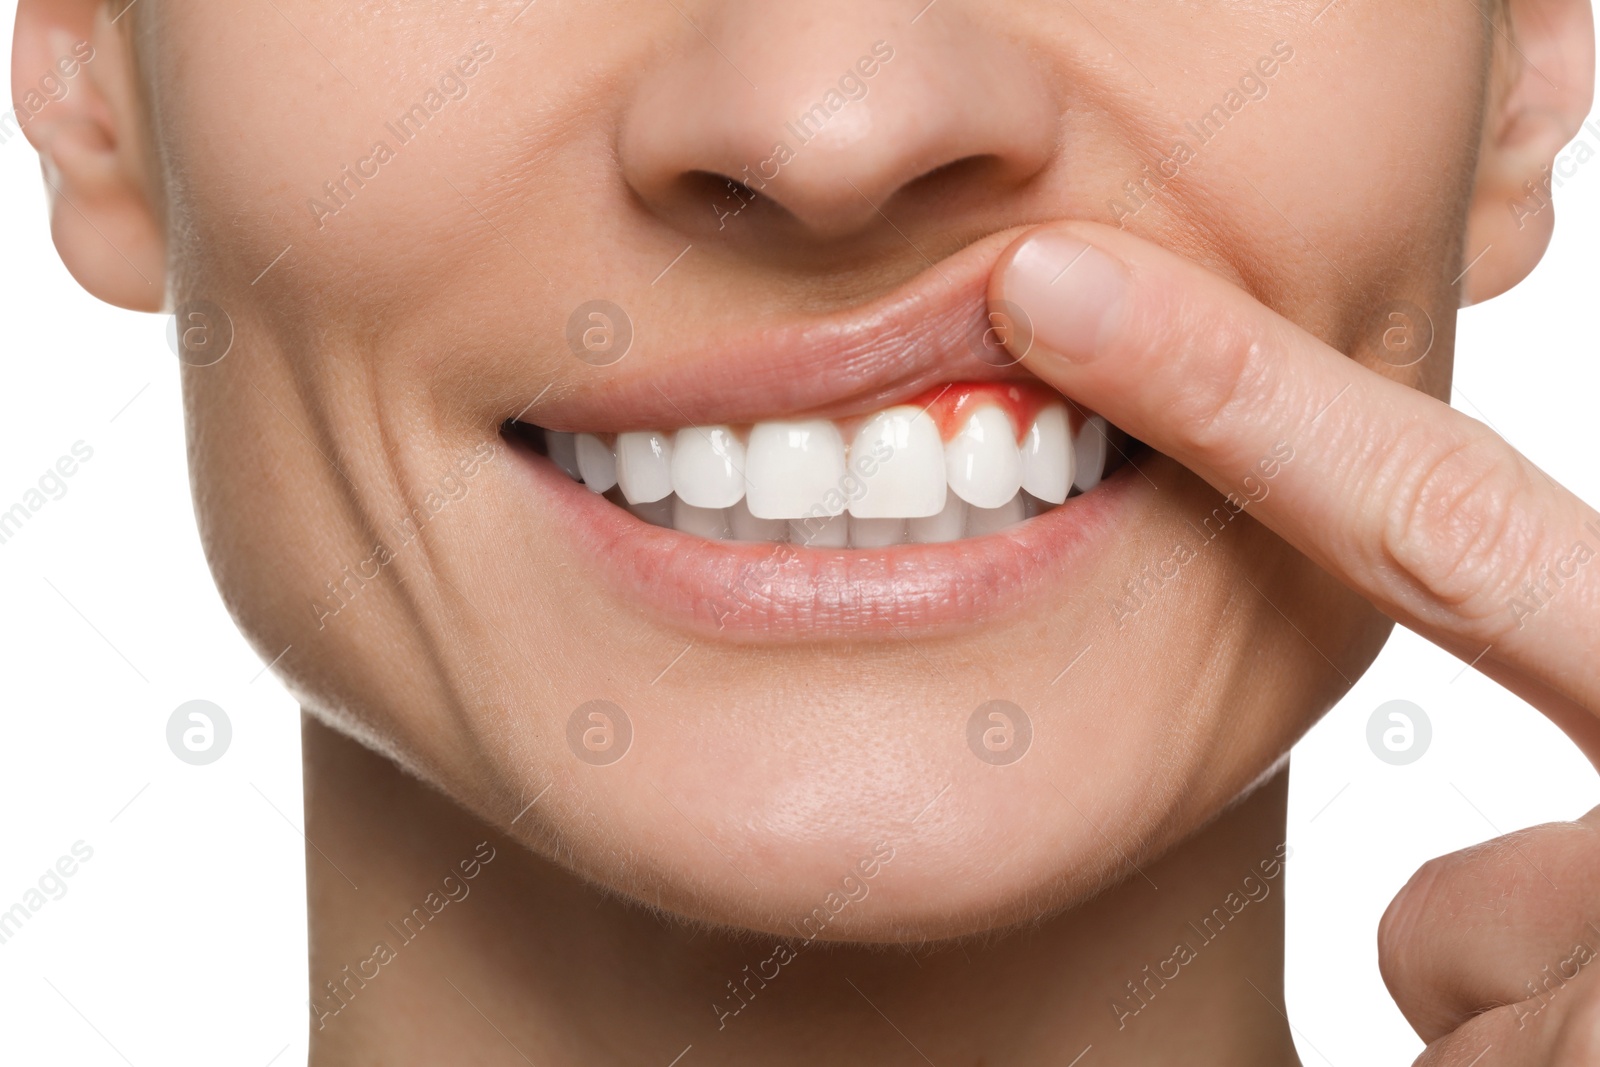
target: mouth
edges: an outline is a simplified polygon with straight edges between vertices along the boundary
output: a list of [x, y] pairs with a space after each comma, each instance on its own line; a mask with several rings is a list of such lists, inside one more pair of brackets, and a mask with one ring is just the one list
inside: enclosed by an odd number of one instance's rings
[[[1025, 324], [997, 321], [986, 305], [988, 276], [1013, 234], [996, 234], [964, 249], [866, 307], [769, 326], [740, 338], [673, 351], [642, 350], [603, 373], [572, 368], [515, 415], [501, 416], [501, 434], [529, 477], [535, 505], [553, 516], [553, 533], [624, 601], [699, 635], [766, 643], [927, 635], [988, 623], [1039, 598], [1075, 594], [1088, 583], [1087, 570], [1139, 507], [1153, 505], [1149, 480], [1126, 477], [1143, 446], [1027, 373], [1011, 353]], [[1010, 347], [996, 343], [1002, 330], [1012, 331]]]
[[962, 382], [943, 385], [898, 405], [847, 418], [773, 419], [742, 426], [725, 424], [611, 433], [562, 432], [511, 419], [502, 432], [583, 486], [643, 522], [710, 541], [795, 545], [803, 548], [875, 550], [910, 544], [942, 544], [1004, 531], [1095, 489], [1120, 464], [1129, 441], [1101, 417], [1083, 411], [1038, 382]]

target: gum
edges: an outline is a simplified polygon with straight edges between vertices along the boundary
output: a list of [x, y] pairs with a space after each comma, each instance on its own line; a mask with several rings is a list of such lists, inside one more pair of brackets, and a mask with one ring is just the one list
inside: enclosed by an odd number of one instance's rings
[[[990, 403], [1000, 407], [1010, 418], [1020, 444], [1040, 410], [1052, 403], [1061, 401], [1061, 394], [1040, 383], [1026, 382], [957, 382], [934, 387], [906, 402], [908, 406], [924, 408], [939, 428], [942, 439], [948, 443], [962, 427], [973, 409], [981, 404]], [[1068, 405], [1069, 424], [1075, 432], [1081, 420]]]

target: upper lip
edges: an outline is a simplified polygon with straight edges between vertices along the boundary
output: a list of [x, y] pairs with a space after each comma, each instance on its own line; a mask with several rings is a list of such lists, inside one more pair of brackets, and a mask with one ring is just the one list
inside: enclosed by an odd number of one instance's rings
[[990, 274], [1001, 253], [1022, 229], [988, 235], [924, 270], [894, 290], [858, 306], [823, 315], [765, 324], [742, 333], [680, 342], [681, 351], [668, 352], [635, 339], [634, 350], [613, 366], [591, 369], [575, 366], [571, 377], [533, 400], [514, 418], [555, 431], [610, 432], [696, 425], [745, 424], [772, 418], [804, 416], [831, 418], [865, 413], [911, 399], [932, 386], [953, 381], [990, 381], [1031, 377], [1019, 366], [997, 366], [978, 357], [978, 347], [990, 326], [986, 298]]

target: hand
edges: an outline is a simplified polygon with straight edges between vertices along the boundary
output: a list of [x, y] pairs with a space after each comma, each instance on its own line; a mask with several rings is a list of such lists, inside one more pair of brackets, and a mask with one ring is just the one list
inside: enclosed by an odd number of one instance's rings
[[[1600, 515], [1535, 467], [1490, 429], [1427, 394], [1358, 363], [1254, 300], [1245, 291], [1188, 260], [1118, 229], [1074, 221], [1025, 234], [1002, 258], [990, 283], [991, 304], [1019, 310], [1027, 326], [1011, 330], [1014, 353], [1041, 379], [1248, 505], [1253, 516], [1390, 616], [1459, 656], [1545, 712], [1600, 766], [1600, 562]], [[1385, 976], [1403, 1011], [1430, 1045], [1420, 1064], [1466, 1066], [1491, 1043], [1501, 1064], [1600, 1064], [1600, 816], [1592, 813], [1579, 823], [1540, 827], [1429, 863], [1392, 904], [1379, 941]], [[1274, 471], [1271, 492], [1261, 497], [1243, 491], [1286, 440], [1295, 458]], [[1557, 976], [1578, 966], [1556, 995], [1540, 994], [1547, 964]], [[1592, 954], [1583, 965], [1566, 963], [1581, 944]]]
[[1403, 1013], [1428, 1046], [1416, 1067], [1518, 1067], [1589, 1067], [1600, 1062], [1600, 811], [1598, 807], [1576, 822], [1540, 825], [1428, 862], [1414, 876], [1389, 907], [1379, 928], [1380, 965], [1386, 984]]

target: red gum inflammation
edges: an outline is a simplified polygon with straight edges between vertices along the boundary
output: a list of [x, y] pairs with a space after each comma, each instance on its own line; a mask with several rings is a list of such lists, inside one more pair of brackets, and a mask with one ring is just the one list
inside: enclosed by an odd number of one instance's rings
[[[972, 411], [982, 403], [990, 403], [1001, 408], [1010, 418], [1020, 445], [1038, 413], [1049, 404], [1062, 401], [1062, 395], [1042, 384], [1030, 382], [958, 382], [934, 387], [905, 403], [925, 410], [938, 426], [942, 439], [947, 443], [955, 437]], [[1076, 431], [1079, 418], [1068, 406], [1069, 425]]]
[[[1052, 403], [1065, 403], [1063, 396], [1042, 383], [1023, 381], [1004, 382], [955, 382], [933, 387], [910, 399], [880, 410], [888, 410], [893, 407], [913, 407], [925, 410], [938, 427], [942, 440], [947, 443], [954, 438], [974, 409], [984, 403], [993, 403], [1009, 416], [1021, 446], [1038, 412]], [[871, 414], [837, 419], [847, 443]], [[1083, 425], [1083, 417], [1072, 404], [1066, 404], [1069, 429], [1075, 434]], [[750, 424], [740, 424], [733, 428], [741, 439], [748, 440]], [[618, 434], [602, 432], [597, 434], [606, 444], [614, 446]], [[673, 431], [665, 431], [669, 438]]]

